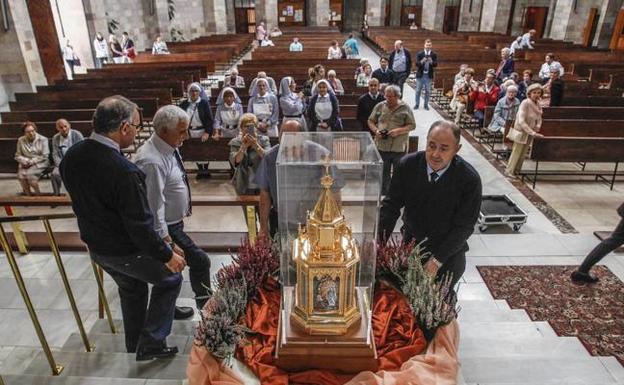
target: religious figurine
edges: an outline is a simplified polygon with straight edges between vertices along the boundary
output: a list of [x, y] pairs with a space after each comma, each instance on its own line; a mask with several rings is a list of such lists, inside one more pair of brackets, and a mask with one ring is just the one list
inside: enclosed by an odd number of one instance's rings
[[295, 305], [291, 314], [291, 322], [303, 329], [310, 335], [345, 335], [349, 328], [361, 319], [356, 290], [356, 273], [360, 259], [359, 252], [350, 227], [346, 222], [344, 215], [331, 190], [334, 180], [330, 174], [328, 161], [324, 175], [321, 179], [322, 192], [312, 212], [308, 212], [306, 224], [300, 226], [297, 238], [293, 241], [292, 256], [296, 266], [297, 278], [295, 293]]

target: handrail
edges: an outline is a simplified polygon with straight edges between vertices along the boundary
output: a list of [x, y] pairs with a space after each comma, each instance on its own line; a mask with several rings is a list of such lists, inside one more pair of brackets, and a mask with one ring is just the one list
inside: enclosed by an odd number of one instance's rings
[[[3, 224], [6, 223], [42, 221], [47, 235], [49, 244], [57, 265], [70, 305], [73, 314], [79, 330], [84, 346], [86, 352], [92, 352], [95, 348], [89, 341], [82, 319], [80, 316], [74, 295], [63, 263], [58, 245], [50, 222], [51, 220], [72, 218], [76, 217], [74, 213], [60, 213], [56, 214], [47, 214], [16, 216], [0, 217], [0, 243], [6, 255], [18, 288], [23, 299], [41, 345], [54, 376], [58, 375], [63, 371], [64, 366], [56, 363], [33, 304], [25, 284], [25, 282], [14, 254], [7, 237]], [[100, 293], [100, 300], [105, 303], [106, 308], [108, 308], [108, 302], [102, 290], [102, 284], [94, 266], [94, 270]], [[113, 324], [110, 318], [109, 323]], [[110, 311], [107, 315], [110, 317]]]

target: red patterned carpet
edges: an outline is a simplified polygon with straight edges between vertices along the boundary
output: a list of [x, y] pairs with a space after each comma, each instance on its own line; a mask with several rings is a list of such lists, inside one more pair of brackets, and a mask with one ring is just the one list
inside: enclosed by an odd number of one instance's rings
[[575, 284], [570, 281], [569, 276], [576, 266], [478, 266], [478, 270], [495, 299], [506, 299], [512, 309], [525, 309], [533, 321], [548, 321], [559, 336], [577, 336], [592, 355], [603, 356], [615, 356], [624, 366], [624, 284], [607, 268], [603, 266], [594, 267], [591, 272], [601, 279], [597, 284], [589, 285]]

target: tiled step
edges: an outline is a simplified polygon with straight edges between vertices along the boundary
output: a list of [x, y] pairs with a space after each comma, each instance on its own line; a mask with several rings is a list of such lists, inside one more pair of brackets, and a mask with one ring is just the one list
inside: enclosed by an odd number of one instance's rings
[[[95, 346], [95, 351], [97, 352], [126, 353], [125, 340], [125, 335], [122, 333], [115, 334], [105, 333], [88, 333], [89, 342]], [[180, 352], [187, 354], [189, 353], [193, 343], [193, 336], [183, 335], [169, 335], [167, 338], [167, 346], [177, 346]], [[84, 345], [78, 332], [70, 335], [67, 341], [60, 350], [64, 351], [84, 352]]]
[[[177, 320], [173, 322], [171, 335], [194, 336], [197, 323], [198, 322], [192, 321]], [[99, 319], [95, 321], [93, 328], [88, 332], [93, 333], [110, 333], [110, 330], [107, 319]], [[121, 319], [114, 319], [114, 323], [116, 327], [118, 333], [123, 333], [123, 325]]]
[[144, 379], [112, 378], [82, 377], [70, 376], [72, 377], [60, 376], [51, 376], [15, 375], [3, 375], [4, 385], [182, 385], [184, 380], [164, 380], [154, 379], [148, 380]]
[[[183, 380], [186, 376], [186, 368], [188, 361], [188, 355], [180, 354], [170, 359], [163, 359], [141, 362], [137, 362], [135, 354], [102, 352], [94, 352], [88, 353], [80, 352], [54, 351], [54, 359], [65, 367], [60, 376], [123, 378], [134, 378], [172, 380]], [[11, 359], [4, 363], [1, 372], [5, 374], [25, 374], [37, 376], [50, 376], [50, 368], [43, 352], [31, 349], [29, 354], [32, 358], [27, 366], [21, 365]], [[21, 356], [28, 356], [28, 352], [21, 351]]]
[[535, 357], [539, 356], [554, 357], [586, 358], [591, 356], [579, 340], [575, 337], [544, 337], [524, 338], [520, 339], [514, 336], [503, 338], [466, 338], [462, 335], [460, 338], [459, 349], [460, 362], [465, 358], [490, 357]]
[[606, 369], [598, 358], [594, 357], [580, 359], [565, 357], [561, 358], [555, 357], [489, 357], [465, 358], [461, 359], [461, 369], [464, 380], [468, 384], [506, 384], [511, 383], [534, 384], [601, 384], [605, 385], [617, 383], [616, 379]]
[[519, 339], [537, 337], [557, 337], [555, 333], [547, 322], [461, 322], [459, 325], [461, 336], [463, 338], [488, 339], [500, 339], [513, 337]]
[[498, 308], [499, 309], [510, 309], [510, 308], [506, 300], [473, 300], [465, 299], [463, 300], [458, 300], [458, 305], [462, 310], [473, 310]]

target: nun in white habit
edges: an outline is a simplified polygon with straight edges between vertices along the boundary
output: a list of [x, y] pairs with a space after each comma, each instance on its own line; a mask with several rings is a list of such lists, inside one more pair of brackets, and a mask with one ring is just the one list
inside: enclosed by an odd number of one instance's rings
[[304, 100], [305, 96], [301, 93], [296, 93], [296, 83], [293, 77], [284, 77], [280, 83], [280, 97], [279, 102], [283, 117], [283, 121], [294, 120], [298, 121], [302, 127], [302, 131], [306, 131], [306, 120], [304, 115], [305, 109], [305, 105]]
[[278, 136], [277, 126], [279, 119], [279, 107], [277, 97], [269, 91], [269, 85], [266, 79], [261, 78], [256, 81], [252, 90], [251, 91], [247, 111], [254, 114], [259, 120], [258, 130], [262, 133], [269, 136]]
[[240, 118], [243, 114], [243, 109], [241, 100], [235, 90], [230, 87], [224, 87], [220, 93], [217, 100], [217, 107], [214, 122], [214, 127], [215, 131], [214, 136], [217, 140], [222, 137], [227, 138], [235, 138], [238, 134], [238, 126]]

